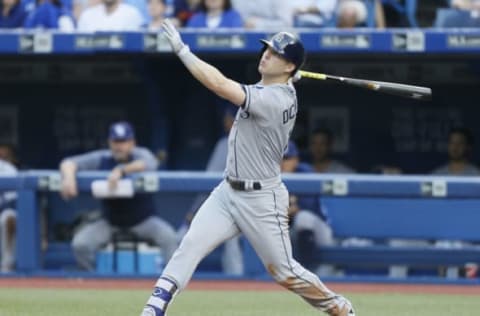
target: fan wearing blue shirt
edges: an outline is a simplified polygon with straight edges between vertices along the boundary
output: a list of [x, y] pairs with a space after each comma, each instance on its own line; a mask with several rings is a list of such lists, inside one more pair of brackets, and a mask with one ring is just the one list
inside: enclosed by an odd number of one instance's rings
[[74, 31], [74, 26], [73, 19], [70, 13], [62, 7], [62, 3], [58, 0], [38, 0], [35, 8], [28, 16], [25, 22], [25, 28], [38, 28], [55, 29], [59, 29], [63, 31]]
[[199, 11], [198, 13], [194, 14], [188, 22], [187, 27], [204, 28], [238, 28], [243, 27], [243, 22], [238, 12], [233, 9], [230, 0], [202, 0], [200, 4]]
[[27, 14], [24, 5], [18, 0], [0, 0], [0, 28], [18, 28], [23, 27], [24, 21]]

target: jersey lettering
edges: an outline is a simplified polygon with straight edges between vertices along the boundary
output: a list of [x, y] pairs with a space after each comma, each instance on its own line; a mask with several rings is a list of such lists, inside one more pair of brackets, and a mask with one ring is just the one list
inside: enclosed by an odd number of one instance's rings
[[295, 118], [296, 114], [296, 104], [294, 104], [288, 109], [283, 111], [283, 124], [289, 123], [288, 122], [288, 121]]

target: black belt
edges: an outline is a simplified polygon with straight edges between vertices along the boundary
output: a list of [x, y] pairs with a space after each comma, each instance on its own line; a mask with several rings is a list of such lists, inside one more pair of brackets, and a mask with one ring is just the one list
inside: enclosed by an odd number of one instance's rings
[[234, 180], [228, 177], [226, 177], [226, 180], [230, 185], [232, 189], [240, 191], [247, 191], [252, 189], [255, 190], [261, 190], [261, 183], [259, 182], [254, 182], [252, 183], [252, 187], [249, 189], [247, 185], [246, 181], [236, 180]]

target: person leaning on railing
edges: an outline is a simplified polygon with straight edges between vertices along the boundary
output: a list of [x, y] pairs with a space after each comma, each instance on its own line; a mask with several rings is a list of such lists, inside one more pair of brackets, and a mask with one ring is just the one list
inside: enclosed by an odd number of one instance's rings
[[[154, 197], [152, 193], [137, 193], [130, 197], [107, 197], [102, 199], [102, 206], [103, 216], [99, 219], [84, 226], [75, 233], [72, 242], [74, 254], [80, 266], [87, 270], [94, 270], [95, 252], [110, 241], [114, 232], [120, 230], [130, 232], [142, 239], [147, 239], [163, 250], [164, 257], [168, 260], [177, 246], [175, 230], [170, 224], [157, 215]], [[135, 136], [133, 128], [128, 122], [118, 122], [111, 125], [108, 138], [109, 149], [98, 150], [79, 155], [66, 158], [62, 161], [60, 167], [62, 178], [61, 195], [67, 200], [76, 197], [78, 193], [76, 178], [77, 171], [88, 170], [101, 170], [110, 171], [107, 178], [108, 184], [108, 192], [113, 192], [118, 188], [119, 182], [124, 176], [137, 172], [148, 171], [155, 171], [157, 167], [157, 162], [153, 154], [148, 149], [136, 146]]]

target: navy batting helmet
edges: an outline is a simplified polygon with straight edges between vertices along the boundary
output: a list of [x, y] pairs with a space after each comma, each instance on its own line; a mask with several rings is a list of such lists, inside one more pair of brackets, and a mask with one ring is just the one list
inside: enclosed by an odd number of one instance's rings
[[269, 47], [275, 52], [280, 55], [287, 60], [293, 63], [296, 67], [294, 73], [303, 65], [305, 58], [305, 52], [304, 47], [302, 43], [299, 38], [290, 33], [286, 32], [279, 32], [274, 35], [270, 40], [259, 40], [264, 44], [264, 48]]

